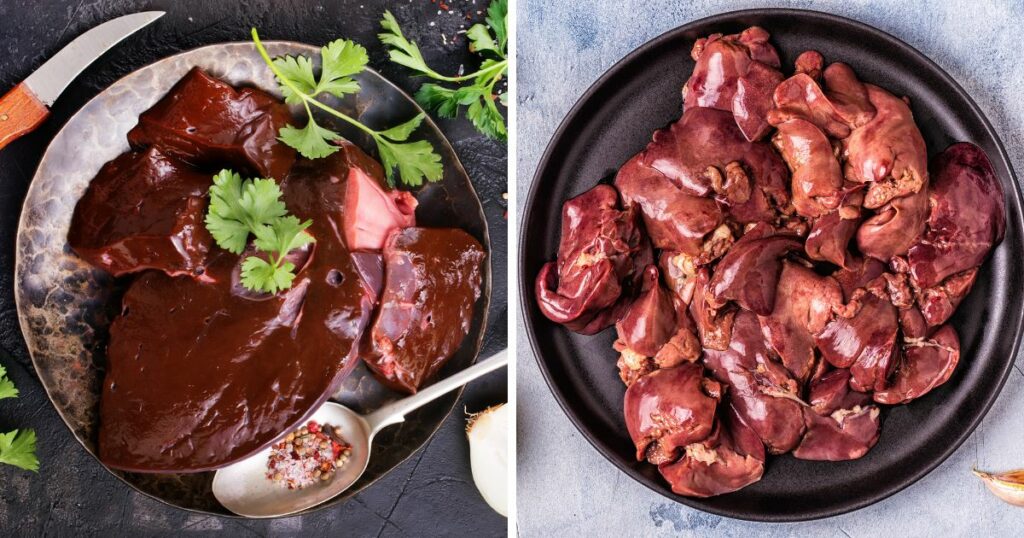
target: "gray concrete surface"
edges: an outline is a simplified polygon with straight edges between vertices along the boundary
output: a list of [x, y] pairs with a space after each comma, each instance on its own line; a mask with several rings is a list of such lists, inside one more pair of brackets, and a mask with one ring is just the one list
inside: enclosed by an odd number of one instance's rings
[[[1019, 536], [1024, 525], [1024, 511], [993, 498], [970, 473], [970, 467], [1006, 469], [1024, 466], [1024, 358], [1016, 357], [1016, 369], [981, 426], [953, 456], [925, 478], [891, 498], [854, 513], [815, 522], [792, 524], [756, 524], [705, 514], [667, 500], [625, 477], [586, 442], [559, 408], [543, 381], [518, 319], [518, 529], [520, 536], [848, 536]], [[620, 58], [653, 37], [689, 21], [722, 12], [768, 5], [760, 1], [652, 0], [635, 2], [518, 0], [518, 201], [524, 202], [537, 163], [556, 126], [587, 87]], [[849, 0], [833, 2], [779, 1], [769, 5], [817, 9], [860, 20], [895, 35], [933, 59], [971, 93], [999, 133], [1019, 174], [1024, 168], [1024, 102], [1018, 95], [1024, 83], [1024, 67], [1019, 54], [1020, 27], [1024, 26], [1024, 2], [992, 0], [915, 3], [886, 0]]]

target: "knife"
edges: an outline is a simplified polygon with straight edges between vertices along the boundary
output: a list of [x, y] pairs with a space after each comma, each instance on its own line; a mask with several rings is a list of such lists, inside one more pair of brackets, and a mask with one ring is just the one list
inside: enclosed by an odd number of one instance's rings
[[70, 83], [89, 65], [105, 52], [124, 39], [164, 15], [162, 11], [151, 11], [122, 16], [108, 21], [84, 33], [72, 41], [27, 78], [16, 86], [0, 99], [0, 149], [21, 136], [35, 130], [49, 115], [49, 108]]

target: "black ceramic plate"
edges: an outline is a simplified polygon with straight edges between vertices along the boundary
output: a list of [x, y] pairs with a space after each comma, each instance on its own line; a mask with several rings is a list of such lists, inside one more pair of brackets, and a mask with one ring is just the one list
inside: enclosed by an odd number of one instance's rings
[[[129, 149], [126, 134], [140, 114], [160, 98], [194, 65], [236, 86], [256, 86], [279, 95], [273, 77], [251, 43], [225, 43], [183, 52], [146, 66], [120, 79], [90, 101], [71, 118], [48, 146], [26, 197], [18, 231], [15, 291], [22, 331], [37, 374], [59, 414], [85, 449], [95, 456], [99, 396], [105, 359], [104, 350], [110, 319], [119, 309], [119, 294], [126, 284], [80, 259], [68, 248], [66, 239], [74, 206], [102, 164]], [[445, 177], [416, 191], [418, 224], [463, 228], [491, 251], [486, 221], [476, 191], [448, 141], [428, 117], [416, 133], [431, 143], [442, 159]], [[363, 477], [341, 495], [309, 511], [333, 505], [348, 499], [392, 470], [423, 446], [452, 411], [461, 391], [454, 391], [412, 413], [403, 424], [385, 430], [375, 438], [373, 456]], [[361, 92], [332, 102], [342, 111], [375, 128], [395, 125], [422, 112], [413, 99], [370, 68], [358, 75]], [[107, 469], [137, 490], [176, 507], [221, 515], [231, 515], [214, 498], [211, 490], [212, 472], [181, 474], [141, 474]], [[360, 412], [371, 411], [400, 396], [386, 390], [360, 365], [341, 385], [333, 398]], [[489, 259], [483, 273], [482, 290], [467, 338], [439, 374], [443, 377], [472, 364], [481, 346], [491, 292]], [[267, 42], [271, 56], [287, 54], [319, 58], [319, 48], [293, 42]], [[350, 126], [337, 125], [341, 134], [375, 156], [375, 146], [366, 134]]]
[[[825, 517], [861, 508], [887, 497], [918, 480], [949, 456], [972, 432], [996, 398], [1012, 366], [1021, 333], [1024, 268], [1021, 199], [1013, 171], [999, 139], [975, 103], [957, 83], [926, 57], [896, 38], [861, 23], [817, 12], [779, 9], [732, 12], [692, 22], [650, 41], [616, 64], [585, 93], [558, 128], [539, 165], [526, 206], [520, 240], [521, 297], [527, 329], [540, 366], [553, 393], [576, 426], [601, 453], [630, 477], [671, 499], [705, 511], [734, 518], [767, 521], [792, 521]], [[768, 29], [788, 71], [798, 53], [815, 48], [828, 60], [850, 63], [860, 78], [910, 98], [914, 115], [932, 155], [956, 141], [971, 141], [986, 150], [1007, 195], [1007, 234], [981, 271], [973, 290], [952, 320], [961, 337], [962, 355], [958, 368], [947, 383], [911, 404], [894, 408], [885, 416], [880, 441], [863, 459], [846, 462], [808, 462], [788, 456], [770, 458], [762, 481], [734, 493], [703, 500], [674, 495], [653, 465], [636, 462], [621, 410], [624, 387], [616, 374], [613, 329], [591, 337], [578, 336], [547, 320], [538, 309], [532, 292], [534, 279], [543, 263], [555, 258], [560, 232], [561, 202], [592, 187], [646, 146], [653, 132], [680, 117], [682, 86], [694, 67], [689, 52], [696, 38], [713, 33], [737, 33], [752, 24]]]

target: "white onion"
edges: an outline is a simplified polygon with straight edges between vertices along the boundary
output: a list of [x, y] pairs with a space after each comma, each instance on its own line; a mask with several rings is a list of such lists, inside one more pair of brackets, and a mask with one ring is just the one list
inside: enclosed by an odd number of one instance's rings
[[508, 517], [508, 454], [509, 424], [506, 404], [500, 404], [470, 416], [468, 420], [467, 432], [470, 448], [471, 469], [474, 481], [483, 498], [493, 509], [504, 517]]

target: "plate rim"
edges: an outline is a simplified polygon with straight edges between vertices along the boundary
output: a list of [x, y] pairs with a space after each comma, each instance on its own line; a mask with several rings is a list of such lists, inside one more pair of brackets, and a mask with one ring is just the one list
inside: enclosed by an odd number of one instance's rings
[[[239, 519], [273, 519], [306, 515], [347, 502], [350, 498], [375, 484], [429, 445], [441, 427], [449, 419], [464, 391], [464, 385], [448, 393], [456, 397], [443, 413], [443, 418], [433, 427], [423, 443], [395, 464], [391, 469], [366, 483], [356, 491], [350, 488], [332, 499], [297, 513], [267, 518], [251, 518], [229, 512], [214, 512], [200, 508], [180, 506], [138, 487], [120, 474], [133, 471], [116, 470], [105, 465], [94, 452], [89, 449], [75, 432], [61, 408], [57, 406], [49, 386], [39, 378], [36, 355], [28, 345], [28, 321], [22, 314], [21, 284], [22, 278], [21, 240], [27, 220], [29, 195], [41, 167], [50, 155], [53, 140], [63, 135], [69, 126], [95, 98], [141, 71], [186, 55], [207, 49], [241, 45], [256, 46], [250, 41], [227, 41], [202, 45], [178, 51], [131, 70], [104, 87], [70, 115], [47, 145], [27, 187], [25, 198], [22, 202], [16, 232], [15, 243], [13, 291], [21, 336], [28, 350], [34, 372], [50, 403], [76, 442], [100, 467], [136, 492], [170, 507], [192, 513]], [[470, 344], [474, 347], [471, 365], [477, 362], [482, 351], [488, 325], [492, 292], [492, 264], [490, 232], [483, 205], [475, 185], [444, 132], [412, 96], [374, 68], [367, 66], [363, 70], [384, 82], [408, 101], [424, 116], [423, 124], [437, 131], [450, 152], [457, 172], [466, 177], [479, 207], [484, 236], [482, 243], [485, 248], [484, 286], [475, 308], [482, 308], [481, 329], [475, 341], [466, 340], [460, 346]], [[265, 47], [284, 47], [304, 49], [315, 56], [320, 47], [293, 40], [261, 40]], [[323, 402], [310, 409], [307, 417], [315, 412]], [[216, 472], [212, 469], [189, 474]], [[324, 401], [331, 401], [329, 393]]]
[[[1024, 207], [1020, 184], [1002, 140], [976, 102], [951, 75], [922, 52], [891, 34], [861, 21], [817, 10], [790, 8], [755, 8], [724, 12], [685, 22], [644, 42], [613, 64], [592, 83], [567, 112], [550, 138], [534, 171], [520, 222], [518, 245], [521, 253], [527, 248], [526, 223], [531, 221], [543, 173], [550, 165], [557, 146], [590, 100], [612, 79], [647, 53], [699, 26], [732, 23], [745, 16], [784, 15], [815, 18], [827, 23], [851, 26], [908, 52], [927, 65], [963, 100], [979, 119], [998, 150], [998, 157], [1006, 165], [1011, 186], [1009, 194], [1016, 199], [1018, 207]], [[520, 280], [519, 291], [521, 314], [533, 357], [553, 397], [573, 425], [599, 454], [625, 475], [665, 498], [703, 512], [749, 521], [768, 522], [797, 522], [828, 518], [862, 509], [892, 496], [922, 479], [944, 462], [971, 436], [997, 400], [1013, 368], [1024, 334], [1024, 315], [1017, 323], [1010, 355], [1001, 372], [995, 390], [986, 396], [981, 409], [960, 436], [921, 470], [899, 483], [891, 485], [875, 494], [836, 508], [808, 510], [806, 514], [767, 515], [756, 513], [738, 512], [696, 505], [699, 499], [674, 494], [637, 475], [635, 469], [624, 463], [595, 435], [584, 426], [584, 421], [574, 410], [538, 351], [539, 347], [533, 321], [539, 316], [532, 304], [535, 275], [526, 275], [525, 258], [520, 254], [518, 266]], [[1019, 227], [1024, 228], [1024, 211], [1016, 219]]]

